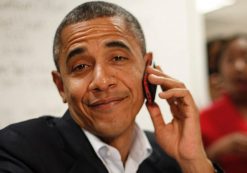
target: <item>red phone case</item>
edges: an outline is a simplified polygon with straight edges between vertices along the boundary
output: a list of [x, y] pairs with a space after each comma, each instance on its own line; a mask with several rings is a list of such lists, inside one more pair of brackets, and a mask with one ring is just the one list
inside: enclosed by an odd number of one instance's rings
[[[148, 81], [148, 73], [145, 71], [143, 79], [143, 85], [145, 98], [147, 99], [147, 103], [149, 104], [153, 104], [154, 102], [155, 97], [156, 93], [157, 86], [152, 84], [149, 82]], [[152, 64], [152, 58], [151, 58], [147, 60], [146, 66], [148, 66]]]

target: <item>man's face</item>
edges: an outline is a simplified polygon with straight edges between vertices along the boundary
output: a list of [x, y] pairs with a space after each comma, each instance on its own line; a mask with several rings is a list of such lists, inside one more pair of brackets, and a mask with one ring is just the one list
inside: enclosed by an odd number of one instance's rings
[[116, 17], [107, 17], [103, 18], [99, 18], [67, 26], [62, 33], [62, 44], [59, 62], [60, 72], [53, 72], [53, 77], [61, 95], [68, 103], [69, 109], [74, 120], [82, 127], [101, 137], [114, 137], [119, 136], [133, 127], [135, 118], [141, 107], [144, 99], [142, 85], [142, 81], [145, 65], [145, 61], [143, 57], [139, 43], [133, 35], [127, 31], [124, 21], [120, 18]]

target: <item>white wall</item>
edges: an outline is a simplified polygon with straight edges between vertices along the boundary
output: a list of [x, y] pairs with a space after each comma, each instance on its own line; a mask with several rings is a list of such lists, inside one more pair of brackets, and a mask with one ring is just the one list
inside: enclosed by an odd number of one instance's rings
[[[50, 73], [54, 67], [52, 57], [52, 40], [56, 28], [66, 13], [83, 1], [81, 0], [68, 1], [64, 0], [44, 0], [40, 1], [26, 0], [0, 0], [0, 7], [0, 96], [1, 100], [0, 109], [0, 128], [1, 128], [11, 123], [47, 114], [61, 116], [66, 109], [66, 105], [63, 105], [54, 85], [53, 85]], [[201, 106], [207, 102], [207, 93], [205, 87], [205, 75], [204, 59], [202, 45], [203, 41], [202, 32], [200, 25], [200, 16], [196, 13], [194, 0], [158, 0], [154, 1], [144, 0], [138, 0], [134, 1], [130, 0], [111, 0], [122, 6], [134, 14], [140, 21], [146, 34], [147, 44], [147, 49], [153, 52], [156, 63], [160, 65], [165, 72], [182, 81], [190, 88], [199, 106]], [[149, 129], [153, 128], [145, 107], [141, 111], [137, 119], [138, 123], [144, 128]], [[170, 120], [169, 108], [165, 104], [165, 102], [157, 99], [162, 108], [166, 120]]]
[[247, 33], [247, 20], [245, 20], [247, 17], [247, 11], [246, 9], [247, 5], [247, 1], [245, 0], [236, 0], [234, 4], [219, 9], [206, 14], [205, 17], [206, 38], [209, 40], [221, 37], [226, 37], [240, 33]]

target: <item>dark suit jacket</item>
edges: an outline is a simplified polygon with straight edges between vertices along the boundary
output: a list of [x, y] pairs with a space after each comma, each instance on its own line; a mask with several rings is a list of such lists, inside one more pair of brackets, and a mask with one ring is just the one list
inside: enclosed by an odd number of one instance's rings
[[[50, 116], [46, 116], [24, 122], [11, 125], [0, 131], [0, 172], [23, 173], [99, 173], [108, 173], [105, 167], [94, 151], [85, 135], [78, 125], [73, 121], [68, 111], [62, 118], [55, 118]], [[155, 142], [153, 134], [147, 131], [148, 138], [153, 148], [153, 152], [140, 166], [137, 173], [181, 173], [180, 169], [176, 161], [164, 153]]]

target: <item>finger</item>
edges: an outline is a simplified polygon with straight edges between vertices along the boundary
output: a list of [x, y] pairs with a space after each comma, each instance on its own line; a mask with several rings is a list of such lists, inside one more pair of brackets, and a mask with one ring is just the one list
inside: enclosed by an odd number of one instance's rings
[[151, 74], [148, 77], [148, 81], [149, 79], [150, 83], [157, 85], [161, 85], [161, 87], [163, 91], [166, 90], [174, 88], [185, 88], [185, 85], [181, 82], [172, 78], [168, 77], [153, 75], [155, 74]]
[[241, 145], [237, 147], [236, 150], [241, 153], [247, 153], [247, 146], [245, 145], [241, 146], [243, 145]]
[[191, 103], [195, 104], [194, 103], [193, 99], [188, 89], [184, 88], [172, 88], [174, 89], [170, 89], [166, 91], [162, 92], [158, 94], [160, 98], [165, 99], [167, 99], [170, 104], [173, 105], [190, 105]]
[[166, 125], [161, 113], [161, 111], [159, 107], [156, 103], [152, 104], [147, 104], [147, 103], [146, 101], [146, 105], [151, 117], [151, 119], [153, 123], [155, 130], [158, 131], [158, 129], [162, 128]]
[[166, 99], [168, 103], [170, 106], [171, 111], [174, 118], [178, 118], [178, 119], [190, 117], [193, 115], [197, 114], [197, 111], [195, 103], [190, 93], [187, 89], [175, 88], [176, 89], [171, 89], [164, 92], [159, 93], [159, 97], [162, 99]]
[[247, 153], [247, 141], [246, 140], [242, 138], [243, 139], [238, 139], [238, 140], [235, 145], [235, 150], [241, 153]]
[[183, 97], [170, 97], [172, 98], [167, 98], [167, 103], [168, 101], [169, 105], [178, 106], [182, 106], [180, 105], [184, 104]]
[[241, 133], [238, 133], [235, 135], [236, 141], [237, 146], [241, 148], [245, 148], [246, 151], [247, 149], [247, 136], [246, 135]]
[[147, 72], [150, 74], [154, 74], [158, 76], [162, 76], [164, 77], [173, 78], [163, 72], [161, 68], [159, 67], [161, 66], [155, 66], [155, 68], [150, 66], [147, 67]]
[[[150, 66], [147, 68], [147, 73], [150, 75], [155, 75], [157, 76], [166, 78], [166, 79], [177, 83], [177, 87], [185, 87], [185, 85], [179, 81], [174, 78], [173, 78], [170, 76], [164, 73], [163, 72], [161, 68], [159, 67], [161, 66], [157, 66], [154, 68]], [[164, 90], [169, 89], [169, 85], [166, 89], [166, 87], [161, 85], [162, 90]], [[152, 84], [152, 80], [151, 82], [149, 78], [149, 80]]]
[[157, 69], [162, 72], [163, 72], [163, 71], [159, 65], [155, 66], [155, 69]]

